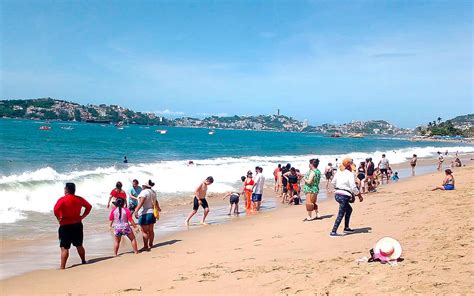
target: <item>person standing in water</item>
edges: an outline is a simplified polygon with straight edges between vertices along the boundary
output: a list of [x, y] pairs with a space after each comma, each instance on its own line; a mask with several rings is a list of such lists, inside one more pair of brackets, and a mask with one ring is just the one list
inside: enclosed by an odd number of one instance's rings
[[274, 177], [274, 183], [275, 181], [274, 187], [274, 191], [277, 192], [278, 192], [278, 187], [279, 187], [278, 185], [279, 173], [281, 170], [281, 164], [278, 164], [277, 168], [275, 169], [273, 173]]
[[202, 218], [201, 224], [205, 224], [205, 220], [209, 212], [209, 206], [206, 197], [208, 186], [212, 184], [214, 180], [212, 176], [209, 176], [197, 187], [194, 193], [195, 194], [193, 202], [193, 209], [186, 219], [185, 224], [188, 225], [191, 218], [196, 214], [198, 209], [200, 205], [203, 207], [204, 211], [203, 220]]
[[255, 183], [252, 190], [252, 196], [253, 210], [255, 211], [259, 211], [260, 209], [262, 198], [264, 185], [265, 181], [265, 177], [263, 175], [263, 168], [259, 167], [256, 167], [256, 172]]
[[311, 221], [313, 220], [312, 216], [312, 212], [315, 211], [315, 218], [313, 219], [318, 219], [320, 217], [319, 214], [317, 202], [317, 196], [319, 192], [319, 185], [321, 177], [321, 173], [318, 168], [319, 163], [319, 159], [311, 159], [309, 162], [309, 169], [310, 169], [303, 179], [305, 184], [304, 187], [304, 191], [306, 195], [306, 209], [308, 213], [308, 217], [302, 221]]
[[441, 152], [438, 151], [438, 165], [437, 170], [440, 171], [441, 171], [443, 162], [444, 162], [444, 158]]
[[243, 190], [245, 197], [245, 206], [246, 210], [251, 210], [251, 204], [252, 206], [251, 198], [253, 190], [253, 187], [255, 183], [253, 179], [253, 174], [250, 170], [247, 172], [247, 176], [244, 182], [243, 186]]
[[126, 208], [127, 204], [125, 200], [126, 200], [127, 196], [125, 191], [123, 190], [122, 189], [122, 184], [119, 180], [116, 184], [116, 187], [111, 191], [108, 202], [107, 207], [108, 209], [110, 206], [111, 202], [115, 202], [118, 198], [124, 199], [125, 203], [124, 203]]
[[137, 207], [138, 203], [138, 197], [142, 190], [142, 189], [139, 185], [139, 181], [136, 179], [135, 178], [132, 182], [132, 187], [129, 192], [129, 207], [128, 207], [132, 215], [133, 213], [134, 215], [135, 208]]
[[381, 184], [383, 184], [384, 176], [385, 176], [387, 184], [389, 183], [389, 176], [388, 172], [389, 168], [389, 162], [385, 154], [382, 154], [382, 158], [379, 162], [378, 167], [380, 169], [381, 177]]
[[[69, 256], [69, 251], [71, 244], [75, 246], [83, 264], [86, 264], [85, 254], [85, 250], [83, 246], [83, 227], [82, 220], [89, 215], [92, 207], [85, 199], [79, 196], [75, 195], [76, 187], [74, 183], [66, 183], [64, 190], [65, 196], [61, 197], [56, 203], [54, 207], [54, 213], [60, 225], [58, 230], [61, 253], [61, 259], [60, 268], [64, 270]], [[81, 216], [82, 208], [86, 209]]]
[[417, 164], [417, 155], [415, 154], [413, 154], [413, 156], [410, 162], [410, 164], [412, 172], [412, 176], [415, 176], [415, 168]]

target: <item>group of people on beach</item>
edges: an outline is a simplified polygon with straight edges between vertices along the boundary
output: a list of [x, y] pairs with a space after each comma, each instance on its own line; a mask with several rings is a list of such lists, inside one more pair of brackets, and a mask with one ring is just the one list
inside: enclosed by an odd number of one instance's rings
[[[154, 225], [159, 217], [161, 210], [154, 187], [155, 183], [150, 180], [140, 186], [138, 180], [134, 179], [129, 192], [123, 191], [123, 184], [119, 181], [111, 192], [107, 204], [107, 208], [112, 208], [109, 215], [110, 227], [114, 234], [114, 254], [117, 256], [122, 236], [126, 236], [130, 239], [134, 254], [139, 252], [135, 233], [141, 231], [143, 239], [143, 247], [140, 251], [149, 251], [153, 246], [155, 234]], [[350, 227], [350, 220], [353, 209], [350, 204], [358, 198], [362, 203], [362, 193], [373, 192], [378, 184], [383, 184], [384, 178], [387, 184], [390, 179], [398, 180], [397, 171], [393, 174], [388, 160], [384, 153], [376, 169], [371, 157], [356, 166], [353, 160], [349, 158], [343, 159], [340, 165], [337, 159], [334, 167], [330, 162], [325, 169], [324, 174], [327, 181], [326, 190], [331, 191], [329, 183], [333, 186], [335, 199], [339, 204], [339, 211], [329, 236], [339, 236], [338, 229], [344, 218], [344, 233], [355, 232]], [[288, 164], [283, 167], [280, 163], [274, 171], [274, 191], [279, 193], [282, 203], [297, 205], [302, 203], [301, 192], [305, 194], [305, 200], [307, 216], [303, 221], [312, 221], [320, 218], [317, 200], [320, 189], [321, 173], [318, 167], [320, 163], [319, 159], [309, 159], [307, 172], [303, 175], [300, 171]], [[64, 196], [58, 200], [54, 208], [54, 213], [60, 225], [58, 232], [61, 251], [61, 269], [65, 268], [71, 244], [76, 247], [82, 263], [86, 263], [83, 242], [83, 229], [82, 220], [91, 213], [92, 206], [82, 197], [75, 195], [76, 187], [74, 183], [66, 183], [64, 190]], [[229, 214], [239, 214], [239, 204], [241, 195], [245, 198], [245, 210], [252, 212], [260, 211], [265, 181], [262, 167], [256, 166], [254, 177], [252, 171], [248, 171], [246, 175], [241, 177], [243, 185], [241, 191], [237, 190], [228, 192], [224, 195], [223, 199], [229, 198], [230, 205]], [[201, 221], [203, 225], [209, 213], [209, 204], [206, 198], [208, 188], [214, 181], [214, 177], [210, 176], [199, 184], [194, 192], [193, 207], [185, 221], [186, 226], [201, 206], [205, 212]], [[453, 190], [455, 184], [452, 169], [446, 169], [443, 184], [432, 190]], [[414, 176], [418, 157], [414, 154], [410, 164]]]

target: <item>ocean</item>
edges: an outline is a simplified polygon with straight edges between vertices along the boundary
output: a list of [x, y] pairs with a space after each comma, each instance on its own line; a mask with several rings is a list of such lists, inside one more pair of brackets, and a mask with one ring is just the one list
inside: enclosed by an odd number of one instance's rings
[[[331, 138], [320, 134], [229, 130], [217, 130], [211, 136], [208, 129], [166, 127], [167, 133], [161, 134], [155, 131], [158, 127], [151, 127], [132, 125], [119, 129], [111, 125], [57, 122], [50, 123], [51, 130], [39, 130], [45, 122], [22, 120], [0, 119], [0, 144], [0, 224], [5, 226], [23, 220], [33, 219], [41, 221], [42, 216], [51, 217], [54, 203], [63, 194], [64, 182], [76, 182], [78, 195], [85, 197], [96, 208], [105, 208], [110, 193], [117, 181], [122, 181], [125, 189], [129, 188], [132, 180], [136, 178], [142, 183], [150, 179], [154, 181], [161, 200], [172, 200], [191, 196], [196, 186], [207, 176], [213, 176], [216, 182], [209, 188], [210, 192], [221, 193], [238, 187], [240, 177], [257, 165], [262, 166], [267, 180], [272, 180], [274, 167], [279, 163], [289, 163], [305, 172], [309, 158], [317, 157], [321, 160], [320, 169], [323, 170], [327, 163], [348, 155], [357, 162], [371, 155], [376, 163], [384, 152], [392, 164], [408, 161], [414, 152], [420, 157], [434, 157], [437, 151], [464, 152], [474, 152], [473, 145], [432, 142], [412, 142], [406, 139], [383, 137], [349, 138]], [[197, 165], [191, 166], [186, 165], [191, 159]], [[124, 155], [128, 157], [129, 163], [123, 164]]]

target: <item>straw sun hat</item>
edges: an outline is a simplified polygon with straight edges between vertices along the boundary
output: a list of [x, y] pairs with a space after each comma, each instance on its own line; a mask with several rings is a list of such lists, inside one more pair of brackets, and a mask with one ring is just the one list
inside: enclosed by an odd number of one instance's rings
[[394, 260], [396, 260], [401, 257], [402, 252], [402, 248], [399, 242], [396, 240], [390, 237], [382, 237], [376, 244], [373, 250], [374, 250], [374, 256], [376, 259], [380, 259], [381, 261], [386, 262]]

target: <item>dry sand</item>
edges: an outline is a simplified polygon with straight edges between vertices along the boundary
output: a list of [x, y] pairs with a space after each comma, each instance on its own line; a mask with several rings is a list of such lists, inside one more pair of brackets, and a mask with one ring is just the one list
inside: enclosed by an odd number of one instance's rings
[[[325, 219], [309, 222], [301, 222], [306, 214], [304, 206], [287, 206], [271, 212], [261, 213], [245, 219], [236, 219], [235, 223], [212, 225], [202, 228], [173, 234], [160, 241], [151, 252], [137, 255], [125, 254], [117, 258], [94, 259], [90, 264], [73, 267], [63, 271], [57, 270], [37, 271], [0, 281], [0, 291], [2, 295], [23, 294], [125, 294], [177, 294], [226, 294], [271, 295], [278, 294], [299, 295], [332, 294], [417, 294], [474, 294], [473, 231], [474, 166], [455, 170], [456, 191], [429, 191], [434, 186], [440, 184], [444, 176], [442, 172], [434, 173], [409, 179], [405, 181], [381, 187], [378, 193], [366, 195], [363, 203], [355, 202], [351, 226], [359, 233], [338, 237], [328, 237], [339, 205], [332, 199], [320, 204], [320, 211]], [[368, 255], [375, 242], [383, 236], [392, 236], [402, 243], [404, 261], [395, 266], [377, 263], [356, 263], [356, 259]]]

